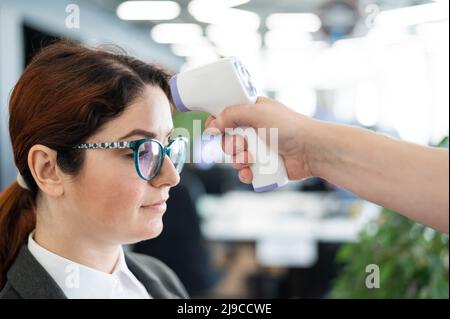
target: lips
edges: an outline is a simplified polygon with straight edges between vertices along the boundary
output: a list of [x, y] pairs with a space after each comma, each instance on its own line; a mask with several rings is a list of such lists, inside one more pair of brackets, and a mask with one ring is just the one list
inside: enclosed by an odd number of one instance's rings
[[147, 207], [158, 206], [164, 204], [168, 199], [169, 198], [164, 198], [160, 200], [152, 203], [151, 204], [143, 205], [141, 206], [143, 207]]

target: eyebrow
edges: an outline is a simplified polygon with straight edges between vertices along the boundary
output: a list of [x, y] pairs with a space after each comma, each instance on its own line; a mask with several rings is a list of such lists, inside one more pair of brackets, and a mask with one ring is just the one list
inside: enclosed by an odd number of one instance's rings
[[[135, 129], [133, 130], [127, 134], [121, 137], [120, 140], [126, 139], [132, 136], [142, 136], [146, 138], [150, 138], [153, 139], [157, 137], [157, 135], [156, 133], [140, 129]], [[167, 137], [172, 134], [173, 130], [173, 128], [167, 133], [166, 137]]]

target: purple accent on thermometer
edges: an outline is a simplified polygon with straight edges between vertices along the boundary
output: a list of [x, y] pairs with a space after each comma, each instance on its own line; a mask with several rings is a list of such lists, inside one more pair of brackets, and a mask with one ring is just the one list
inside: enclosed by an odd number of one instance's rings
[[270, 184], [265, 186], [254, 188], [254, 191], [257, 192], [263, 192], [275, 189], [279, 187], [277, 183], [273, 183], [275, 184]]
[[186, 112], [190, 111], [184, 104], [179, 93], [177, 83], [177, 77], [175, 74], [169, 81], [170, 89], [171, 93], [176, 109], [181, 112]]

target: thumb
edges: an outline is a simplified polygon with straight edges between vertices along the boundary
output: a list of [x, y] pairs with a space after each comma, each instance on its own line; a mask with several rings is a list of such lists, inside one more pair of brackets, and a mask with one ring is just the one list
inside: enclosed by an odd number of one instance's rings
[[242, 126], [250, 126], [254, 127], [257, 122], [255, 109], [255, 105], [251, 104], [241, 104], [239, 105], [233, 105], [226, 108], [220, 113], [216, 119], [212, 121], [210, 125], [215, 127], [221, 131], [224, 132], [226, 128], [234, 128]]

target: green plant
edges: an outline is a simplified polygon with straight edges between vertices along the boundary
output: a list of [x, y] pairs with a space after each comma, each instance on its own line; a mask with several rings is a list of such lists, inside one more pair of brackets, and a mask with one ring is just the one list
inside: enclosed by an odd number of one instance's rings
[[194, 134], [194, 121], [198, 121], [199, 124], [201, 124], [200, 131], [195, 133], [202, 135], [205, 121], [210, 114], [203, 112], [175, 112], [173, 117], [174, 127], [179, 128], [185, 128], [189, 133], [189, 137], [193, 143], [192, 139]]
[[[369, 224], [361, 234], [357, 243], [344, 245], [338, 253], [336, 260], [343, 267], [333, 284], [331, 298], [449, 298], [449, 243], [448, 236], [416, 223], [388, 209], [383, 209], [379, 219]], [[371, 264], [377, 265], [379, 270], [379, 288], [368, 289], [365, 282], [368, 275], [365, 268]], [[442, 147], [448, 147], [448, 137], [438, 144]]]

